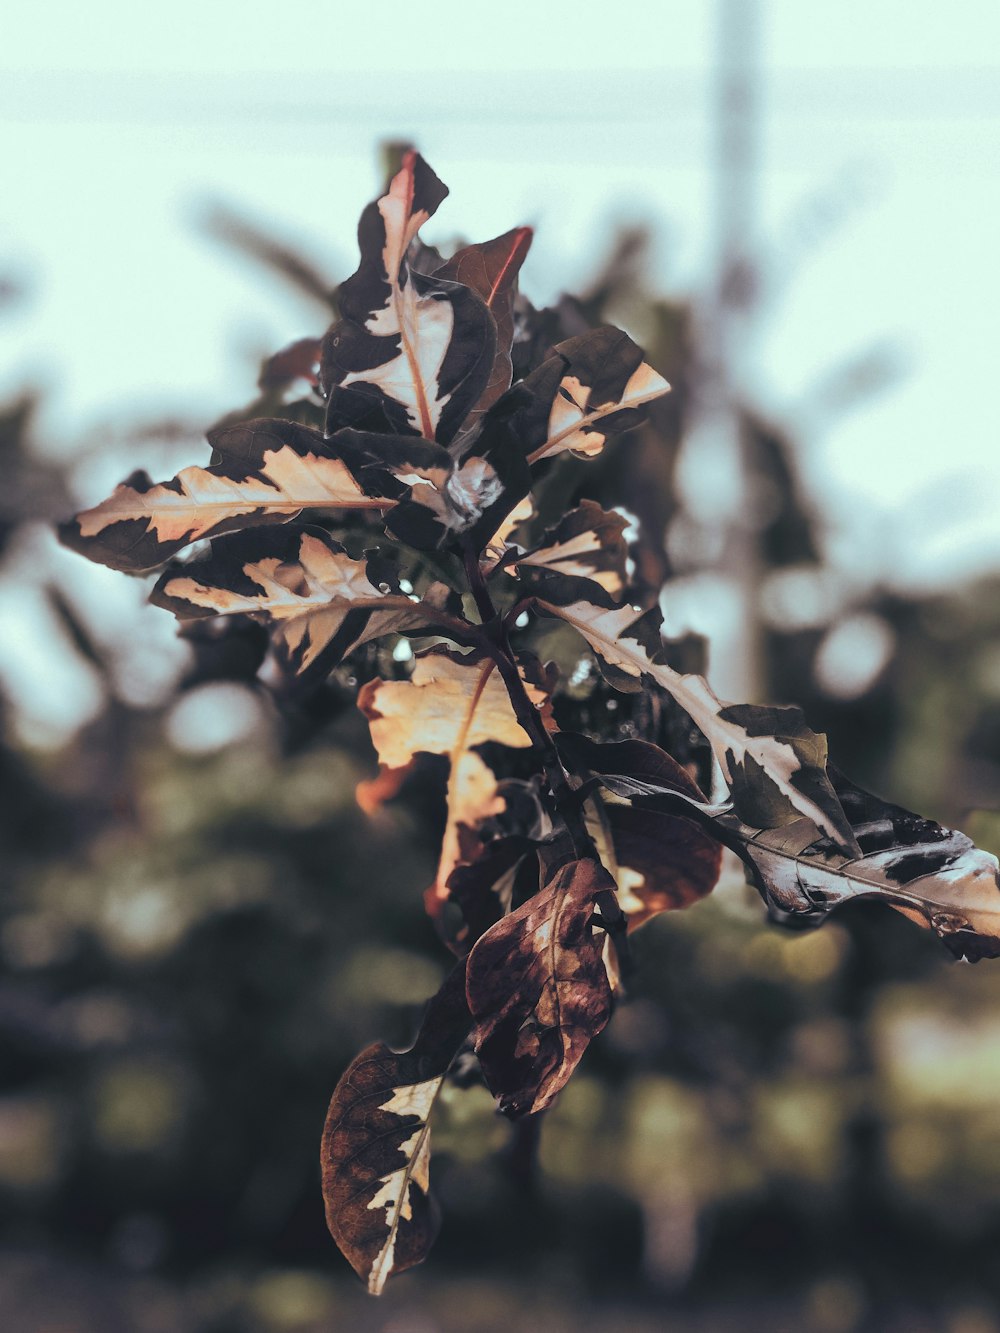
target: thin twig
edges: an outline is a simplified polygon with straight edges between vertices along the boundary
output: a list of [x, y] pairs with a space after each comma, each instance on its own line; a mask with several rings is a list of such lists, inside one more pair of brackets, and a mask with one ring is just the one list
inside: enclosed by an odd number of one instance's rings
[[[498, 671], [507, 689], [516, 718], [533, 743], [542, 762], [546, 779], [558, 812], [568, 832], [577, 858], [601, 863], [598, 851], [588, 828], [576, 793], [569, 783], [556, 746], [538, 711], [527, 694], [508, 635], [506, 617], [501, 618], [494, 605], [480, 567], [477, 553], [469, 545], [465, 552], [465, 562], [471, 591], [483, 622], [480, 643], [496, 662]], [[600, 914], [598, 924], [613, 937], [623, 975], [630, 967], [626, 934], [627, 920], [614, 891], [606, 890], [595, 895], [595, 904]]]

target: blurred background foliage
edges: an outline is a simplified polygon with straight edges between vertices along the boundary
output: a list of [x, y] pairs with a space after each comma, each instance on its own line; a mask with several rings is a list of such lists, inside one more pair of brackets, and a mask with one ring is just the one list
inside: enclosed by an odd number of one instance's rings
[[[370, 1302], [326, 1237], [316, 1159], [325, 1105], [338, 1075], [361, 1046], [379, 1036], [403, 1045], [448, 961], [421, 909], [443, 811], [432, 784], [412, 782], [401, 800], [365, 815], [354, 793], [375, 762], [348, 680], [279, 707], [252, 681], [263, 645], [249, 622], [220, 641], [206, 631], [178, 649], [136, 602], [112, 617], [36, 555], [95, 468], [114, 480], [140, 461], [154, 472], [201, 457], [200, 426], [183, 419], [127, 422], [110, 442], [83, 441], [63, 465], [40, 445], [28, 390], [0, 413], [0, 558], [45, 605], [48, 656], [79, 659], [94, 697], [90, 721], [60, 748], [39, 745], [18, 721], [18, 699], [4, 699], [2, 834], [7, 883], [0, 916], [0, 1308], [15, 1333], [313, 1333], [336, 1328], [403, 1333], [500, 1330], [783, 1330], [984, 1333], [1000, 1330], [1000, 967], [952, 965], [933, 939], [887, 909], [855, 909], [814, 935], [786, 934], [766, 923], [758, 900], [733, 869], [710, 900], [642, 930], [632, 992], [533, 1142], [498, 1119], [483, 1088], [449, 1089], [436, 1128], [435, 1184], [446, 1220], [431, 1263]], [[846, 577], [829, 555], [822, 499], [803, 488], [794, 430], [739, 394], [730, 398], [747, 501], [733, 531], [692, 514], [677, 481], [713, 379], [701, 310], [648, 289], [643, 232], [618, 235], [588, 290], [550, 313], [563, 335], [602, 318], [625, 325], [675, 387], [645, 427], [593, 465], [566, 464], [557, 475], [560, 504], [582, 493], [636, 513], [649, 539], [642, 575], [665, 591], [667, 620], [754, 577], [746, 608], [759, 697], [801, 703], [841, 768], [887, 797], [967, 828], [993, 851], [1000, 841], [1000, 575], [922, 598]], [[251, 220], [216, 212], [209, 223], [217, 239], [315, 299], [317, 336], [328, 320], [336, 281]], [[834, 377], [840, 405], [892, 379], [891, 357], [880, 351]], [[310, 411], [285, 384], [253, 392], [248, 364], [245, 415]], [[722, 285], [738, 304], [755, 300], [746, 271]]]

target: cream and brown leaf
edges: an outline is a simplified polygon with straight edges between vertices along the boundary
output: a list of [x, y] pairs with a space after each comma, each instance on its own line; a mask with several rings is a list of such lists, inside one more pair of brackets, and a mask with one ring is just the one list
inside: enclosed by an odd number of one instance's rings
[[549, 580], [536, 598], [536, 608], [571, 625], [588, 643], [610, 685], [622, 691], [637, 691], [651, 681], [669, 693], [706, 737], [729, 787], [736, 810], [746, 822], [758, 828], [777, 827], [804, 815], [848, 855], [857, 854], [857, 842], [826, 773], [827, 749], [825, 737], [810, 731], [798, 707], [731, 704], [719, 700], [703, 676], [678, 673], [664, 661], [659, 611], [655, 608], [642, 614], [629, 604], [619, 605], [591, 580], [558, 576]]
[[522, 417], [522, 441], [530, 464], [569, 451], [581, 457], [594, 457], [602, 451], [608, 437], [640, 424], [644, 406], [670, 391], [669, 383], [644, 360], [642, 351], [626, 333], [610, 326], [601, 326], [560, 343], [553, 350], [554, 354], [520, 383], [531, 396], [531, 404]]
[[646, 834], [658, 820], [673, 818], [703, 827], [711, 840], [725, 844], [742, 859], [775, 921], [785, 925], [813, 927], [823, 924], [836, 909], [857, 901], [882, 902], [935, 933], [954, 957], [971, 961], [1000, 956], [1000, 864], [995, 855], [976, 847], [968, 836], [888, 802], [856, 785], [831, 766], [827, 775], [856, 841], [856, 853], [846, 854], [806, 816], [776, 827], [761, 828], [745, 821], [732, 803], [709, 804], [672, 774], [670, 758], [648, 745], [637, 758], [633, 743], [595, 745], [584, 738], [563, 733], [557, 742], [569, 761], [593, 773], [611, 798], [610, 812], [630, 808], [631, 825]]
[[[513, 748], [526, 748], [533, 743], [516, 718], [509, 696], [490, 656], [464, 655], [439, 647], [418, 656], [409, 681], [371, 680], [359, 692], [358, 705], [369, 720], [372, 738], [381, 764], [390, 769], [408, 764], [416, 753], [446, 754], [450, 764], [447, 794], [447, 818], [437, 874], [425, 898], [430, 915], [438, 916], [449, 896], [448, 879], [461, 859], [460, 837], [463, 828], [472, 829], [504, 809], [505, 802], [496, 776], [475, 748], [491, 741]], [[546, 715], [548, 689], [525, 678], [525, 688], [532, 703]]]
[[333, 445], [316, 431], [294, 422], [267, 418], [228, 425], [209, 433], [215, 459], [209, 467], [188, 466], [170, 481], [154, 485], [146, 473], [138, 473], [119, 485], [109, 498], [60, 526], [61, 541], [90, 559], [131, 574], [156, 569], [192, 542], [243, 528], [284, 523], [297, 518], [305, 510], [333, 512], [363, 510], [378, 513], [392, 506], [392, 500], [365, 493]]
[[431, 634], [442, 632], [461, 636], [463, 623], [449, 608], [448, 590], [434, 584], [419, 600], [396, 589], [374, 559], [355, 559], [323, 530], [295, 524], [258, 533], [240, 533], [214, 540], [208, 556], [166, 570], [156, 584], [150, 599], [182, 619], [252, 613], [262, 616], [269, 623], [277, 656], [287, 670], [298, 675], [329, 669], [354, 649], [376, 637], [394, 633]]
[[892, 804], [858, 787], [833, 768], [830, 777], [857, 839], [859, 855], [846, 856], [805, 819], [780, 829], [757, 831], [732, 817], [718, 821], [721, 831], [735, 835], [732, 845], [747, 865], [773, 916], [786, 924], [820, 924], [835, 909], [854, 900], [883, 901], [936, 934], [954, 957], [971, 961], [1000, 956], [1000, 864], [994, 855], [976, 847], [968, 836]]
[[526, 497], [531, 487], [530, 464], [568, 451], [590, 458], [600, 452], [609, 436], [639, 424], [644, 405], [668, 391], [667, 383], [643, 361], [640, 348], [622, 331], [605, 326], [564, 342], [538, 370], [497, 399], [451, 453], [427, 438], [405, 439], [368, 429], [360, 433], [341, 429], [336, 438], [341, 451], [354, 450], [353, 470], [370, 496], [393, 496], [398, 502], [387, 517], [388, 529], [409, 544], [422, 548], [437, 547], [463, 534], [480, 550], [489, 544], [506, 516]]
[[466, 1039], [471, 1022], [465, 1000], [465, 963], [455, 968], [426, 1010], [418, 1037], [408, 1050], [397, 1053], [381, 1042], [369, 1046], [352, 1062], [339, 1081], [330, 1103], [322, 1138], [321, 1165], [327, 1223], [334, 1240], [373, 1295], [381, 1292], [388, 1277], [423, 1261], [436, 1236], [440, 1217], [430, 1193], [430, 1116], [452, 1062]]
[[406, 254], [423, 226], [449, 192], [420, 155], [409, 149], [385, 194], [364, 209], [358, 231], [360, 262], [356, 273], [342, 284], [337, 295], [342, 318], [323, 338], [320, 381], [328, 397], [326, 432], [329, 436], [344, 427], [401, 434], [415, 434], [447, 444], [478, 404], [493, 375], [497, 340], [496, 324], [485, 301], [467, 285], [410, 269]]
[[522, 575], [530, 571], [591, 579], [613, 598], [620, 598], [626, 589], [628, 580], [628, 548], [623, 536], [628, 521], [621, 514], [603, 509], [597, 503], [585, 499], [542, 536], [539, 541], [515, 559], [509, 555], [504, 564]]
[[[390, 531], [409, 544], [429, 550], [462, 538], [484, 547], [505, 517], [529, 493], [529, 463], [568, 450], [592, 456], [608, 434], [635, 425], [642, 405], [668, 390], [627, 334], [605, 327], [566, 341], [529, 379], [509, 389], [512, 304], [516, 276], [530, 240], [530, 229], [518, 228], [481, 246], [467, 246], [432, 276], [407, 270], [406, 250], [447, 191], [418, 155], [408, 153], [387, 194], [366, 209], [359, 231], [363, 259], [358, 272], [339, 289], [343, 318], [323, 339], [324, 384], [329, 394], [326, 436], [292, 420], [264, 419], [226, 425], [209, 434], [214, 453], [211, 465], [186, 467], [173, 479], [158, 484], [136, 472], [104, 501], [61, 526], [61, 540], [89, 558], [135, 574], [158, 568], [191, 542], [262, 524], [288, 522], [308, 510], [326, 512], [365, 510], [387, 514]], [[451, 453], [442, 446], [463, 432]]]

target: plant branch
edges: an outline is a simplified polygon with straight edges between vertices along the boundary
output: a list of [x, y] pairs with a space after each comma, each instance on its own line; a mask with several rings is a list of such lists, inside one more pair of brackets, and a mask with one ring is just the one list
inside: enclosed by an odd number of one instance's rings
[[[464, 553], [471, 591], [483, 621], [480, 642], [493, 658], [507, 690], [518, 722], [531, 739], [538, 753], [558, 812], [569, 834], [577, 858], [601, 862], [595, 843], [586, 825], [581, 804], [569, 783], [556, 746], [538, 711], [527, 694], [508, 635], [507, 617], [501, 618], [495, 607], [485, 582], [476, 552], [468, 545]], [[627, 919], [614, 892], [609, 889], [595, 896], [595, 904], [600, 914], [599, 924], [614, 940], [622, 972], [627, 973], [629, 966], [626, 931]]]
[[466, 543], [463, 549], [465, 567], [470, 589], [483, 625], [488, 626], [496, 622], [498, 614], [483, 575], [477, 551], [470, 543]]

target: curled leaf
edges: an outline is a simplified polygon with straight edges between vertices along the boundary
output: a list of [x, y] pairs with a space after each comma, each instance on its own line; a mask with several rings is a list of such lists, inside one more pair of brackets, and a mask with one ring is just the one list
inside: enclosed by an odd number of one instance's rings
[[972, 961], [1000, 956], [1000, 864], [995, 856], [976, 847], [966, 835], [914, 814], [866, 792], [833, 769], [833, 783], [859, 844], [860, 856], [846, 857], [805, 819], [776, 830], [755, 830], [732, 817], [719, 821], [736, 837], [731, 844], [746, 862], [774, 918], [785, 924], [819, 925], [835, 908], [855, 900], [883, 901], [934, 932], [954, 956]]
[[437, 1235], [440, 1219], [429, 1191], [430, 1115], [449, 1068], [465, 1040], [471, 1024], [464, 998], [464, 963], [455, 968], [428, 1007], [415, 1042], [408, 1051], [394, 1052], [382, 1042], [369, 1046], [351, 1064], [338, 1083], [328, 1109], [321, 1146], [323, 1193], [328, 1227], [337, 1245], [373, 1294], [380, 1294], [388, 1277], [423, 1261]]
[[523, 445], [531, 463], [569, 451], [586, 458], [600, 454], [608, 436], [637, 426], [642, 418], [641, 408], [670, 391], [668, 382], [643, 360], [642, 351], [625, 332], [610, 326], [601, 326], [557, 344], [551, 357], [523, 381], [524, 388], [531, 394], [532, 406], [524, 418]]
[[593, 924], [595, 896], [615, 887], [611, 876], [595, 861], [574, 861], [559, 868], [536, 895], [491, 927], [477, 942], [468, 958], [467, 999], [475, 1024], [475, 1045], [488, 1086], [499, 1100], [500, 1110], [514, 1118], [544, 1110], [568, 1081], [592, 1037], [602, 1030], [610, 1016], [611, 990], [603, 958], [604, 934]]

